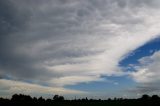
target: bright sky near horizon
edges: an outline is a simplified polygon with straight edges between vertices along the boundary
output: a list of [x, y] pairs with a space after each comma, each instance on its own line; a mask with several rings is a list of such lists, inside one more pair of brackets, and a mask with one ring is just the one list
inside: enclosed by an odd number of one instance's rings
[[82, 97], [86, 96], [92, 98], [119, 97], [136, 97], [144, 93], [151, 94], [159, 94], [160, 90], [160, 19], [160, 0], [0, 0], [0, 96], [9, 97], [15, 93], [20, 93], [29, 94], [35, 96], [41, 96], [49, 97], [55, 94], [65, 95], [67, 98]]

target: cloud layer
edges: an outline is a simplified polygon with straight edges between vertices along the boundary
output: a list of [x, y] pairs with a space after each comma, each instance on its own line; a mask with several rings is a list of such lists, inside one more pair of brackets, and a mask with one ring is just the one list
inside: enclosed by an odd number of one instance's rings
[[1, 96], [9, 97], [7, 96], [12, 95], [16, 93], [18, 94], [21, 93], [25, 94], [29, 94], [33, 96], [42, 96], [42, 95], [47, 97], [48, 96], [53, 96], [53, 94], [58, 94], [69, 95], [67, 94], [71, 95], [76, 94], [82, 95], [83, 94], [87, 94], [87, 92], [84, 92], [76, 90], [71, 90], [58, 87], [51, 87], [43, 86], [35, 84], [28, 83], [17, 81], [15, 81], [2, 79], [0, 81], [1, 86], [0, 87], [0, 92]]
[[158, 11], [160, 3], [159, 0], [93, 0], [44, 0], [46, 1], [40, 0], [37, 3], [36, 0], [7, 0], [3, 1], [0, 1], [0, 34], [1, 32], [0, 41], [0, 79], [9, 79], [27, 82], [28, 81], [33, 83], [42, 85], [44, 84], [50, 87], [63, 87], [66, 85], [70, 85], [95, 81], [105, 81], [101, 76], [118, 76], [126, 74], [120, 67], [119, 63], [126, 55], [147, 42], [159, 36], [160, 22], [160, 12]]

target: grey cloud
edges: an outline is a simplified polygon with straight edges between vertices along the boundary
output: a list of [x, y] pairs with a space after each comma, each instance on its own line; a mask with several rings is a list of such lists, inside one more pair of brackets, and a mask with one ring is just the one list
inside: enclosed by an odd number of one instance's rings
[[127, 90], [129, 93], [140, 94], [138, 95], [148, 94], [152, 94], [150, 95], [156, 94], [160, 92], [160, 87], [158, 83], [151, 83], [149, 84], [140, 84], [138, 85], [134, 88]]
[[[17, 32], [21, 31], [26, 27], [26, 23], [29, 19], [30, 15], [28, 14], [31, 14], [27, 11], [23, 9], [18, 9], [11, 0], [3, 0], [1, 1], [0, 2], [0, 50], [1, 48], [0, 57], [0, 65], [1, 69], [0, 70], [4, 71], [3, 74], [7, 71], [6, 68], [9, 68], [11, 65], [11, 70], [13, 68], [12, 72], [13, 71], [14, 71], [16, 66], [15, 62], [15, 60], [19, 61], [20, 57], [17, 55], [13, 53], [14, 48], [16, 47], [16, 43], [14, 42], [13, 41], [18, 38], [14, 37], [13, 37], [15, 32]], [[19, 65], [16, 67], [20, 67], [23, 64]], [[15, 65], [12, 66], [12, 64], [13, 64]], [[5, 67], [4, 69], [2, 68]], [[23, 60], [22, 58], [21, 60]]]
[[159, 92], [160, 91], [159, 86], [154, 86], [156, 85], [152, 86], [151, 85], [149, 86], [141, 86], [137, 87], [137, 91], [142, 94], [151, 94], [157, 92]]
[[25, 10], [26, 9], [21, 8], [21, 10], [16, 7], [12, 2], [11, 0], [4, 0], [0, 1], [0, 32], [1, 36], [4, 35], [2, 36], [6, 36], [7, 33], [12, 33], [10, 32], [19, 31], [22, 27], [26, 26], [25, 25], [26, 20], [29, 20], [29, 11]]

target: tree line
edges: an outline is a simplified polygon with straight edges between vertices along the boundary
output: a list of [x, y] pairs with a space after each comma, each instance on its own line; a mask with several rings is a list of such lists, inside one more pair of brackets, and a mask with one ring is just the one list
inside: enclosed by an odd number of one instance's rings
[[148, 105], [148, 106], [152, 105], [157, 106], [155, 105], [160, 105], [160, 97], [158, 95], [154, 95], [150, 96], [145, 94], [146, 95], [142, 95], [142, 97], [136, 99], [118, 98], [111, 99], [109, 98], [105, 100], [97, 99], [88, 99], [86, 96], [86, 98], [70, 100], [66, 100], [63, 96], [58, 95], [54, 95], [52, 99], [46, 99], [42, 97], [37, 98], [35, 97], [31, 97], [30, 95], [18, 94], [14, 94], [11, 99], [0, 98], [0, 106], [32, 106], [32, 105], [35, 106], [137, 106]]

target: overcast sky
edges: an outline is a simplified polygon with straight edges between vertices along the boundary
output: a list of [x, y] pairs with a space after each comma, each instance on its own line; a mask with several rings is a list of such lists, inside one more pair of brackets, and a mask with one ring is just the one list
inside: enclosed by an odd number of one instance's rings
[[15, 93], [20, 93], [29, 94], [35, 96], [50, 96], [56, 94], [66, 95], [66, 97], [83, 96], [104, 98], [103, 97], [119, 96], [136, 97], [144, 93], [153, 94], [160, 91], [160, 69], [160, 17], [160, 0], [0, 0], [0, 96], [8, 97]]

